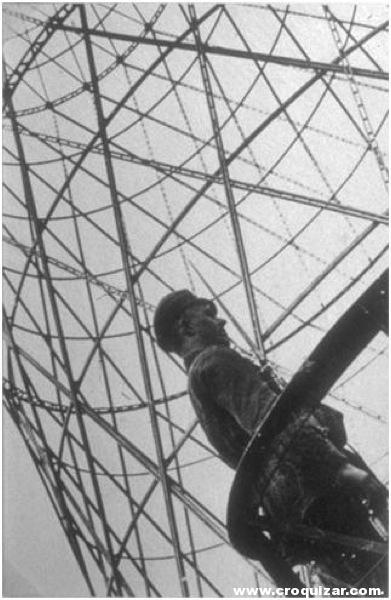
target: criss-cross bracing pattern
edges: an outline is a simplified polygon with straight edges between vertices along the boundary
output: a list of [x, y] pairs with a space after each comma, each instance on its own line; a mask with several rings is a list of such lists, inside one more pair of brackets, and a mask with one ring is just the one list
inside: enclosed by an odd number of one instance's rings
[[[257, 361], [267, 359], [287, 381], [337, 318], [385, 268], [387, 239], [387, 24], [385, 7], [365, 5], [159, 4], [3, 4], [4, 18], [4, 322], [6, 344], [3, 392], [5, 406], [23, 438], [86, 583], [90, 595], [163, 596], [232, 596], [232, 586], [270, 581], [261, 566], [242, 559], [229, 545], [225, 528], [225, 510], [233, 473], [221, 463], [198, 425], [186, 391], [186, 375], [180, 361], [157, 348], [151, 326], [154, 308], [164, 293], [186, 287], [203, 296], [215, 296], [225, 309], [232, 346]], [[344, 413], [350, 439], [383, 482], [387, 482], [386, 389], [386, 340], [380, 333], [338, 382], [326, 400]]]

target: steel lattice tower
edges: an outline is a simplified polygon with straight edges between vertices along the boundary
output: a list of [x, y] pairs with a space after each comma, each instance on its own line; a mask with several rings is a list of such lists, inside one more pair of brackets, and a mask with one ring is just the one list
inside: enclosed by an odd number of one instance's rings
[[[186, 375], [180, 361], [158, 350], [151, 325], [154, 309], [165, 292], [186, 287], [202, 295], [218, 297], [225, 306], [234, 347], [257, 360], [266, 357], [287, 380], [331, 324], [385, 267], [387, 240], [387, 93], [386, 89], [387, 25], [382, 7], [321, 5], [37, 4], [4, 4], [4, 291], [4, 403], [32, 458], [91, 595], [162, 596], [229, 596], [238, 581], [269, 582], [263, 568], [240, 557], [229, 545], [225, 528], [225, 507], [232, 475], [218, 459], [195, 420], [186, 389]], [[355, 443], [365, 455], [371, 436], [379, 440], [367, 457], [381, 479], [386, 480], [387, 431], [383, 390], [386, 345], [379, 335], [333, 390], [328, 401], [344, 411]], [[368, 402], [368, 386], [375, 385], [376, 398]]]

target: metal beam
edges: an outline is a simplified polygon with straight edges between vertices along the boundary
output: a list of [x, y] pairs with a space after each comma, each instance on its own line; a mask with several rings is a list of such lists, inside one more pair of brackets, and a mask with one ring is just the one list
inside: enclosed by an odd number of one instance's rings
[[372, 223], [357, 236], [353, 240], [350, 244], [339, 253], [325, 268], [294, 300], [280, 316], [269, 326], [265, 332], [265, 338], [270, 337], [273, 333], [285, 320], [302, 301], [306, 299], [311, 292], [348, 256], [359, 244], [365, 240], [367, 236], [375, 230], [379, 223]]
[[[344, 67], [334, 62], [328, 63], [320, 61], [305, 60], [288, 56], [282, 56], [254, 51], [249, 51], [219, 46], [212, 46], [208, 44], [202, 44], [202, 51], [206, 53], [233, 58], [257, 60], [267, 63], [271, 63], [286, 67], [292, 67], [324, 73], [329, 72], [344, 73]], [[187, 51], [197, 52], [197, 48], [196, 44], [174, 40], [175, 41], [162, 38], [145, 38], [141, 36], [120, 33], [109, 31], [101, 31], [89, 29], [87, 33], [94, 36], [123, 41], [131, 43], [137, 42], [142, 45], [156, 46]], [[356, 67], [351, 69], [355, 76], [386, 80], [388, 79], [388, 73]], [[82, 28], [60, 24], [58, 28], [67, 31], [79, 34], [84, 33]], [[388, 25], [388, 20], [382, 24], [381, 29], [385, 29]]]
[[356, 275], [349, 282], [346, 286], [335, 295], [325, 304], [314, 313], [307, 319], [301, 322], [299, 326], [292, 330], [281, 338], [274, 342], [268, 347], [268, 351], [271, 352], [286, 342], [306, 327], [314, 322], [320, 315], [324, 313], [347, 293], [371, 268], [373, 268], [380, 258], [388, 252], [388, 242], [383, 247], [369, 263], [366, 263], [364, 268]]
[[[63, 490], [59, 485], [55, 485], [52, 480], [48, 476], [46, 469], [42, 468], [41, 462], [33, 450], [29, 441], [28, 437], [20, 426], [20, 417], [15, 407], [12, 396], [12, 389], [6, 390], [3, 384], [3, 395], [4, 405], [9, 414], [20, 433], [44, 487], [48, 495], [49, 500], [58, 519], [61, 527], [65, 535], [68, 540], [76, 561], [82, 573], [91, 596], [95, 596], [95, 591], [85, 564], [79, 541], [80, 531], [75, 520], [73, 518], [63, 496]], [[56, 474], [53, 475], [57, 479]]]
[[[111, 539], [108, 532], [105, 511], [101, 492], [91, 460], [90, 445], [82, 414], [80, 413], [78, 396], [79, 388], [74, 378], [65, 338], [61, 319], [54, 288], [50, 273], [43, 236], [42, 219], [39, 219], [32, 187], [30, 179], [30, 175], [19, 130], [17, 124], [12, 99], [9, 95], [9, 108], [15, 141], [20, 162], [21, 174], [28, 213], [32, 227], [34, 242], [34, 247], [38, 246], [42, 262], [45, 280], [52, 310], [53, 317], [59, 338], [59, 343], [64, 365], [64, 371], [71, 391], [72, 401], [75, 407], [75, 413], [80, 432], [86, 451], [86, 457], [90, 467], [92, 484], [100, 511], [102, 525], [108, 550], [111, 557], [112, 565], [114, 560]], [[9, 93], [8, 83], [5, 82], [6, 88]]]
[[[106, 122], [103, 112], [95, 63], [87, 22], [85, 6], [80, 4], [80, 11], [84, 37], [86, 45], [87, 56], [92, 80], [92, 89], [99, 127], [99, 135], [102, 141], [106, 168], [109, 183], [111, 199], [120, 245], [120, 251], [125, 274], [128, 295], [130, 301], [139, 352], [139, 357], [151, 419], [152, 430], [159, 464], [160, 476], [172, 540], [181, 591], [183, 596], [188, 597], [190, 593], [180, 547], [179, 535], [171, 496], [166, 477], [164, 461], [163, 447], [156, 414], [153, 406], [154, 402], [152, 386], [145, 349], [135, 293], [135, 289], [132, 278], [130, 261], [132, 261], [132, 256], [128, 249], [129, 245], [125, 226], [116, 190], [116, 181], [110, 154], [110, 150], [106, 127]], [[114, 577], [116, 570], [112, 570]]]
[[[94, 462], [111, 482], [126, 496], [127, 492], [126, 487], [123, 487], [112, 474], [96, 457], [92, 457]], [[165, 532], [156, 521], [152, 518], [150, 514], [143, 510], [143, 515], [148, 521], [167, 542], [171, 543], [171, 540]], [[138, 564], [125, 547], [124, 551], [126, 558], [131, 560], [135, 568], [143, 575]], [[65, 474], [71, 479], [73, 486], [77, 487], [77, 483], [69, 472], [69, 465], [63, 463]], [[87, 548], [90, 549], [90, 545], [81, 531], [77, 529], [76, 533], [78, 533], [77, 537], [84, 542]], [[82, 443], [70, 432], [70, 436], [80, 449], [84, 450]], [[210, 580], [203, 574], [202, 575], [205, 581], [214, 591], [218, 591]], [[88, 509], [97, 513], [96, 507], [88, 497]], [[132, 505], [134, 509], [138, 510], [139, 504], [130, 496], [129, 501]], [[8, 393], [12, 394], [20, 392], [23, 393], [23, 391], [13, 386]], [[115, 540], [119, 545], [121, 541], [118, 535], [112, 529], [111, 531]], [[148, 582], [152, 586], [154, 594], [159, 596], [159, 592], [150, 580]], [[187, 556], [185, 552], [183, 555], [185, 561], [192, 566], [191, 560]], [[69, 514], [73, 524], [77, 527], [77, 523], [72, 513]], [[68, 491], [62, 483], [62, 488], [64, 492], [68, 493]], [[58, 458], [54, 455], [50, 457], [55, 460]], [[87, 526], [87, 530], [91, 533], [91, 528]], [[77, 514], [81, 515], [78, 509]], [[83, 522], [86, 520], [83, 515]], [[54, 421], [59, 424], [55, 418]], [[130, 589], [126, 591], [130, 593]]]
[[[223, 263], [219, 263], [219, 265], [234, 275], [234, 276], [238, 277], [240, 276], [231, 269], [224, 264]], [[194, 247], [203, 252], [209, 258], [214, 260], [213, 257], [201, 250], [198, 246], [194, 245]], [[124, 199], [129, 200], [119, 192], [117, 190], [117, 192], [122, 199]], [[106, 330], [110, 323], [110, 319], [106, 324], [104, 328]], [[91, 352], [91, 358], [94, 353], [96, 349], [96, 345]], [[263, 291], [257, 288], [256, 288], [262, 295]], [[136, 205], [136, 206], [142, 210], [143, 210], [143, 208]], [[155, 216], [151, 215], [150, 216], [156, 220]], [[159, 223], [165, 226], [167, 226], [165, 224], [161, 223]], [[274, 301], [273, 298], [268, 298], [273, 301]], [[267, 337], [268, 333], [269, 332], [265, 332]], [[122, 300], [121, 298], [120, 303], [122, 303], [123, 299]], [[76, 210], [80, 210], [76, 207], [75, 206]], [[105, 182], [101, 180], [99, 180], [103, 183]], [[247, 218], [244, 215], [243, 218]], [[86, 362], [88, 363], [90, 359]], [[114, 315], [112, 315], [113, 319]], [[158, 219], [157, 222], [159, 222]], [[191, 243], [193, 242], [188, 242]], [[285, 309], [284, 312], [285, 314]]]
[[[144, 511], [144, 509], [149, 499], [159, 483], [159, 479], [154, 479], [152, 483], [144, 495], [144, 497], [140, 502], [137, 510], [133, 518], [131, 523], [130, 523], [122, 540], [116, 556], [117, 564], [121, 561], [123, 551], [134, 529], [137, 525], [137, 521]], [[179, 451], [197, 425], [199, 420], [195, 420], [180, 441], [173, 449], [168, 457], [164, 461], [166, 470], [172, 461], [176, 459]], [[107, 586], [107, 596], [109, 596], [112, 587], [113, 577], [111, 576]], [[193, 560], [194, 562], [195, 555], [193, 555]]]
[[3, 108], [6, 108], [18, 85], [32, 64], [43, 48], [49, 41], [60, 25], [64, 23], [65, 19], [72, 13], [76, 6], [75, 4], [63, 4], [57, 12], [44, 23], [40, 32], [34, 41], [30, 45], [20, 61], [8, 77], [5, 77]]
[[[85, 400], [79, 404], [81, 410], [88, 416], [112, 438], [116, 440], [128, 452], [138, 461], [156, 478], [160, 477], [158, 465], [136, 445], [122, 434], [114, 429], [110, 423], [95, 411]], [[228, 536], [224, 524], [206, 507], [202, 504], [171, 477], [167, 476], [168, 482], [173, 494], [186, 506], [213, 532], [223, 541], [229, 544]], [[71, 393], [67, 387], [57, 380], [38, 362], [26, 351], [18, 347], [18, 351], [22, 357], [26, 360], [41, 374], [57, 387], [70, 399]], [[263, 571], [252, 563], [248, 563], [253, 567], [255, 566], [263, 575]], [[246, 562], [250, 562], [243, 557]]]
[[[79, 158], [74, 165], [66, 180], [57, 192], [56, 190], [56, 195], [47, 214], [40, 222], [41, 231], [43, 232], [58, 205], [63, 198], [67, 190], [69, 189], [73, 179], [81, 167], [89, 152], [94, 146], [99, 137], [100, 133], [99, 131], [93, 134], [92, 138]], [[140, 77], [127, 91], [120, 101], [116, 105], [105, 121], [106, 128], [129, 99], [148, 77], [158, 66], [171, 51], [172, 49], [169, 48], [149, 66]], [[199, 20], [199, 24], [205, 20], [219, 8], [219, 5], [213, 5]], [[192, 31], [189, 27], [178, 37], [178, 41], [182, 40]], [[29, 257], [26, 266], [26, 271], [30, 263], [31, 257]], [[38, 244], [38, 240], [34, 240], [33, 249]]]
[[[227, 166], [238, 157], [259, 135], [259, 134], [294, 102], [316, 83], [322, 76], [324, 72], [319, 72], [301, 86], [248, 135], [248, 136], [226, 159]], [[179, 224], [186, 216], [195, 205], [200, 197], [202, 197], [212, 184], [212, 182], [206, 182], [198, 191], [195, 195], [182, 210], [171, 225], [165, 232], [146, 258], [135, 277], [138, 279], [147, 268], [158, 252]], [[344, 57], [349, 55], [385, 28], [385, 24], [381, 24], [365, 36], [358, 42], [349, 48], [342, 54], [334, 59], [333, 64], [337, 64]], [[213, 175], [213, 178], [221, 174], [220, 166]]]
[[[147, 513], [141, 503], [135, 501], [134, 498], [129, 498], [130, 501], [137, 513], [141, 506], [141, 512], [143, 516], [167, 542], [172, 543], [169, 537], [161, 527], [158, 522], [153, 519], [149, 513]], [[93, 457], [94, 462], [113, 484], [117, 488], [125, 495], [127, 494], [126, 487], [123, 487], [112, 474], [100, 461]], [[11, 396], [17, 395], [19, 400], [19, 394], [24, 394], [23, 390], [9, 384], [8, 381], [3, 384], [3, 393]], [[215, 592], [218, 597], [222, 597], [221, 593], [213, 583], [203, 572], [199, 570], [199, 574], [203, 581]], [[196, 422], [193, 423], [185, 434], [179, 441], [176, 446], [174, 452], [177, 453], [188, 437], [190, 432], [194, 429]], [[123, 547], [125, 558], [131, 559], [136, 569], [141, 573], [139, 566], [133, 561], [135, 560], [130, 554], [126, 547]], [[187, 553], [183, 553], [183, 557], [187, 564], [194, 568], [196, 567]], [[73, 484], [77, 487], [76, 483], [69, 471], [69, 465], [64, 464], [66, 474], [71, 480]], [[118, 535], [113, 532], [115, 539], [118, 544], [118, 547], [122, 547], [121, 541]], [[173, 452], [166, 459], [168, 464], [173, 460]], [[82, 450], [83, 448], [82, 443], [75, 438], [74, 440]], [[96, 513], [96, 508], [89, 499], [89, 505]], [[85, 538], [81, 535], [80, 538], [87, 544]], [[158, 595], [158, 590], [154, 587], [153, 591]], [[73, 519], [73, 523], [77, 526], [77, 522]], [[153, 482], [158, 484], [158, 478]], [[54, 461], [57, 457], [52, 455]], [[70, 436], [73, 437], [73, 435], [70, 431]], [[59, 424], [57, 420], [54, 421]], [[149, 583], [153, 586], [152, 582]]]
[[[263, 561], [269, 559], [270, 541], [264, 535], [260, 525], [256, 526], [258, 515], [254, 502], [249, 502], [254, 481], [265, 469], [265, 465], [269, 459], [267, 451], [271, 443], [288, 425], [299, 409], [304, 417], [309, 418], [336, 381], [373, 338], [385, 325], [388, 306], [388, 271], [385, 271], [349, 308], [328, 332], [296, 373], [281, 395], [277, 396], [255, 432], [240, 462], [231, 491], [228, 509], [228, 530], [232, 544], [246, 556]], [[262, 497], [275, 471], [274, 466], [272, 471], [257, 487], [257, 494]], [[273, 567], [277, 566], [272, 562], [271, 567], [279, 579], [280, 575]]]
[[200, 64], [201, 74], [205, 90], [206, 96], [213, 132], [215, 139], [225, 193], [232, 226], [242, 279], [244, 286], [250, 316], [257, 347], [261, 356], [261, 360], [265, 361], [265, 352], [259, 319], [257, 306], [255, 300], [242, 233], [236, 207], [235, 199], [233, 194], [227, 162], [226, 162], [224, 145], [222, 137], [212, 89], [207, 66], [207, 62], [198, 27], [194, 5], [189, 5], [189, 11]]
[[[183, 241], [189, 244], [202, 254], [235, 277], [240, 280], [240, 275], [228, 265], [218, 259], [209, 252], [204, 249], [193, 242], [191, 239], [179, 234]], [[139, 210], [150, 217], [156, 222], [166, 228], [168, 226], [152, 213], [148, 211], [141, 205], [134, 203], [134, 206]], [[266, 295], [262, 289], [254, 285], [254, 289], [262, 295], [266, 297], [280, 308], [284, 308], [279, 302], [270, 296]], [[80, 167], [96, 180], [108, 187], [108, 183], [103, 179], [94, 174], [83, 167]], [[117, 191], [119, 197], [123, 200], [133, 203], [131, 199]], [[259, 228], [260, 227], [263, 229], [260, 225], [247, 217], [243, 215], [242, 219], [247, 220]], [[82, 216], [88, 219], [88, 217], [75, 205], [75, 210]], [[33, 173], [37, 178], [44, 183], [46, 183], [37, 173]], [[104, 327], [106, 330], [110, 323], [109, 320]], [[193, 187], [188, 184], [183, 184], [187, 187], [191, 187], [194, 192]], [[219, 201], [212, 199], [216, 204], [221, 204]], [[156, 273], [151, 272], [154, 277], [158, 277]], [[94, 348], [91, 353], [91, 359], [95, 351]], [[150, 270], [149, 266], [146, 266], [146, 269]], [[212, 225], [213, 221], [208, 226], [208, 227]], [[93, 221], [91, 225], [95, 225]], [[123, 302], [121, 298], [119, 302]], [[35, 249], [32, 246], [32, 251]], [[111, 320], [115, 315], [113, 314]]]
[[[328, 210], [350, 216], [388, 225], [389, 221], [388, 215], [376, 213], [344, 204], [336, 204], [331, 201], [281, 189], [231, 178], [229, 180], [232, 187], [241, 190], [286, 201]], [[110, 144], [121, 150], [114, 150], [111, 146], [111, 158], [147, 167], [151, 167], [167, 176], [179, 175], [217, 184], [224, 184], [222, 174], [212, 174], [179, 165], [175, 165], [154, 159], [147, 159], [130, 152], [115, 142]], [[44, 142], [51, 142], [82, 150], [86, 149], [86, 144], [67, 139], [31, 131], [24, 127], [20, 133], [34, 137]], [[90, 152], [102, 155], [104, 153], [103, 148], [95, 146]]]
[[[369, 116], [358, 85], [355, 79], [353, 69], [348, 59], [343, 56], [342, 63], [348, 78], [353, 97], [360, 116], [363, 128], [365, 132], [365, 138], [370, 148], [375, 155], [386, 190], [388, 192], [389, 173], [388, 168], [384, 161], [383, 156], [378, 145], [377, 141]], [[331, 32], [340, 55], [343, 51], [344, 45], [341, 38], [333, 15], [326, 5], [323, 9], [326, 15]]]
[[[170, 456], [174, 462], [176, 474], [179, 484], [183, 486], [183, 479], [180, 462], [178, 456], [179, 450], [186, 441], [198, 423], [198, 418], [192, 425], [182, 438], [178, 445], [175, 439], [173, 423], [174, 422], [169, 404], [166, 400], [164, 404], [165, 411], [169, 425], [169, 433], [172, 449]], [[194, 565], [194, 570], [198, 594], [200, 597], [204, 596], [200, 574], [200, 570], [194, 539], [194, 535], [189, 512], [187, 508], [183, 507], [185, 522], [190, 548], [191, 555]], [[167, 398], [167, 391], [160, 362], [156, 344], [151, 335], [149, 335], [149, 342], [157, 373], [162, 395]], [[151, 332], [151, 323], [144, 302], [144, 294], [139, 281], [137, 287], [140, 300], [142, 300], [144, 322], [148, 332]], [[165, 464], [166, 470], [168, 465], [168, 459], [165, 459]], [[154, 405], [156, 408], [156, 401]]]

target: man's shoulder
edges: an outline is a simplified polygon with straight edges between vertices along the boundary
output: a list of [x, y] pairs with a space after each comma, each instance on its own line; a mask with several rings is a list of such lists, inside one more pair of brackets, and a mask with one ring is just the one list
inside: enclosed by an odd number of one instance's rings
[[189, 373], [190, 379], [206, 378], [210, 379], [210, 378], [214, 379], [225, 374], [226, 378], [229, 373], [234, 373], [240, 366], [243, 359], [240, 354], [228, 347], [222, 346], [209, 346], [200, 352], [192, 363]]
[[221, 391], [226, 387], [238, 371], [238, 363], [242, 357], [235, 351], [228, 347], [220, 346], [209, 346], [201, 351], [192, 362], [188, 375], [189, 375], [188, 383], [191, 396], [199, 398], [208, 397], [210, 393], [217, 390]]
[[200, 353], [196, 358], [193, 364], [196, 363], [200, 368], [201, 366], [205, 367], [210, 365], [242, 360], [242, 357], [234, 350], [226, 346], [211, 345], [204, 349]]

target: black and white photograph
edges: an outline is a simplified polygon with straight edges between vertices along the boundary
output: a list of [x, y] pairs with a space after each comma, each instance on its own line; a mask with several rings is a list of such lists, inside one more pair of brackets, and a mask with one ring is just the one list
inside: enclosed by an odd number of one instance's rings
[[370, 2], [223, 3], [91, 2], [3, 2], [3, 495], [3, 597], [267, 598], [388, 597], [388, 216], [388, 55], [388, 5]]

